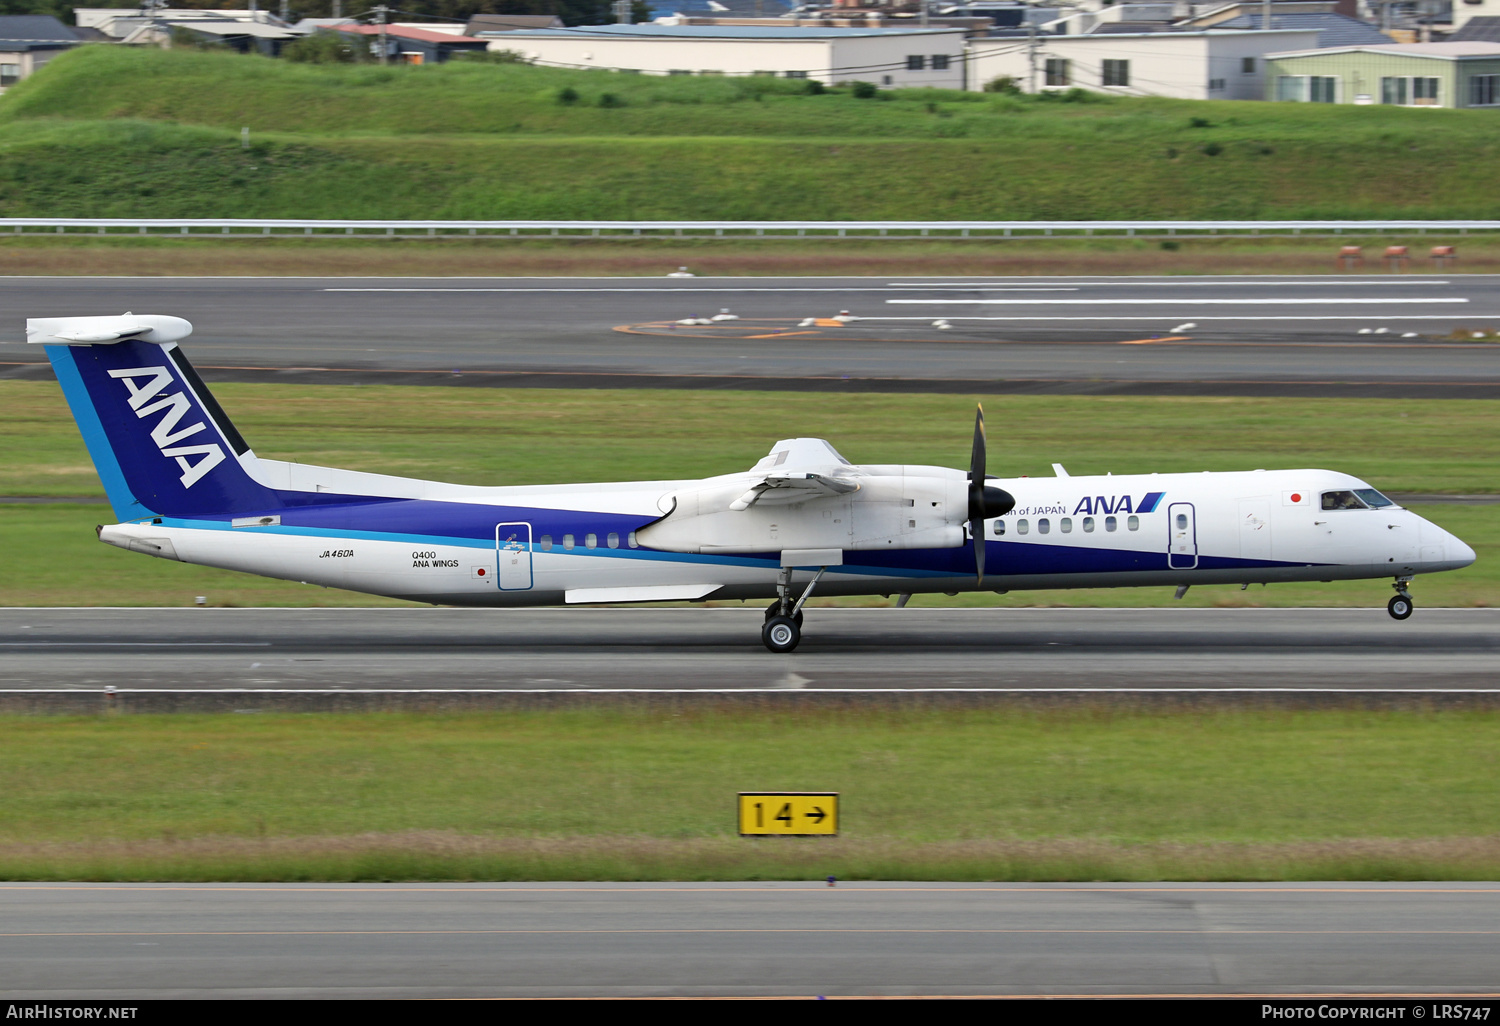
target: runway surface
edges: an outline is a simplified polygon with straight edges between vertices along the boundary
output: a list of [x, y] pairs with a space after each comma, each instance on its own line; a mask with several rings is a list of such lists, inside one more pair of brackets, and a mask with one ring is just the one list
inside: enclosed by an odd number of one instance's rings
[[654, 996], [1147, 995], [1496, 995], [1495, 966], [1500, 955], [1500, 884], [943, 884], [873, 883], [583, 884], [221, 885], [0, 884], [0, 995], [9, 998], [373, 998]]
[[1420, 609], [1408, 622], [1393, 622], [1383, 609], [808, 609], [802, 646], [791, 655], [773, 655], [760, 646], [761, 609], [747, 608], [469, 610], [448, 609], [0, 609], [0, 691], [41, 688], [83, 689], [489, 689], [539, 691], [609, 690], [1174, 688], [1331, 689], [1495, 689], [1500, 685], [1500, 609]]
[[[586, 278], [580, 279], [0, 278], [0, 323], [11, 325], [0, 344], [0, 375], [47, 377], [43, 354], [22, 343], [20, 329], [26, 316], [152, 312], [186, 316], [197, 328], [187, 350], [210, 379], [487, 385], [685, 387], [1002, 392], [1500, 397], [1500, 345], [1453, 333], [1500, 329], [1500, 276], [1328, 276], [1161, 278]], [[725, 309], [739, 319], [686, 325], [678, 321], [713, 317]]]

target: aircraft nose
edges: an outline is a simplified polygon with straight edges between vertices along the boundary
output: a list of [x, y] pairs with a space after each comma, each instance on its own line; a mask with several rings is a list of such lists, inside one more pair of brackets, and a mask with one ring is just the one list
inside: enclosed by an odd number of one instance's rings
[[1478, 559], [1474, 549], [1461, 539], [1445, 529], [1424, 519], [1421, 526], [1421, 543], [1423, 555], [1423, 561], [1437, 564], [1437, 568], [1442, 570], [1459, 569], [1473, 564]]
[[1477, 556], [1474, 549], [1466, 543], [1450, 533], [1448, 542], [1446, 546], [1449, 557], [1463, 567], [1473, 564], [1476, 560]]

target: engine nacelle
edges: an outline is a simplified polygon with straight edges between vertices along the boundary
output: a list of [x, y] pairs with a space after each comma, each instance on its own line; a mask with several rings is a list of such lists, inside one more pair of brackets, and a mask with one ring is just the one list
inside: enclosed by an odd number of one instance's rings
[[967, 480], [961, 473], [928, 467], [892, 467], [877, 475], [859, 475], [859, 490], [840, 495], [820, 496], [789, 504], [755, 504], [738, 511], [729, 506], [746, 493], [748, 478], [721, 479], [665, 497], [670, 514], [637, 532], [641, 544], [666, 551], [690, 553], [744, 553], [804, 549], [838, 549], [858, 551], [957, 547], [965, 543], [963, 525], [967, 515]]

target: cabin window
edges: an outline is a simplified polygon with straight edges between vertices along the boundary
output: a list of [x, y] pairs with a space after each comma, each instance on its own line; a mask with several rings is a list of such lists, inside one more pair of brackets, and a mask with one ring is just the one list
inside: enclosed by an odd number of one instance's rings
[[607, 535], [607, 544], [609, 548], [614, 549], [618, 548], [620, 540], [618, 532], [612, 532]]
[[1109, 516], [1105, 518], [1105, 531], [1111, 533], [1117, 531], [1118, 523], [1117, 518], [1113, 516]]
[[1066, 534], [1071, 533], [1072, 529], [1072, 522], [1071, 518], [1062, 518], [1060, 521], [1060, 532]]
[[1139, 528], [1139, 518], [1135, 515], [1130, 515], [1127, 520], [1127, 529], [1130, 531], [1137, 531]]
[[1175, 528], [1179, 531], [1185, 531], [1188, 527], [1188, 518], [1186, 514], [1182, 513], [1178, 513], [1175, 517]]
[[1095, 520], [1092, 516], [1083, 518], [1082, 523], [1082, 528], [1085, 533], [1093, 533], [1095, 529]]
[[551, 551], [553, 543], [551, 535], [542, 535], [540, 538], [540, 546], [543, 551]]
[[639, 547], [636, 531], [633, 531], [628, 534], [627, 539], [628, 547], [633, 549]]
[[1006, 532], [1006, 528], [1005, 521], [1001, 520], [997, 520], [993, 522], [992, 533], [996, 536], [1003, 536]]
[[1331, 511], [1367, 508], [1365, 504], [1353, 491], [1346, 490], [1322, 492], [1321, 501], [1321, 508], [1325, 511]]
[[1017, 521], [1017, 533], [1023, 535], [1028, 533], [1029, 529], [1029, 525], [1027, 519], [1021, 519]]
[[575, 546], [575, 539], [573, 534], [565, 534], [563, 537], [563, 549], [571, 551]]
[[587, 533], [585, 537], [585, 544], [588, 549], [593, 549], [597, 547], [598, 540], [596, 533]]
[[1050, 531], [1050, 521], [1044, 518], [1038, 520], [1037, 526], [1039, 534], [1048, 534]]

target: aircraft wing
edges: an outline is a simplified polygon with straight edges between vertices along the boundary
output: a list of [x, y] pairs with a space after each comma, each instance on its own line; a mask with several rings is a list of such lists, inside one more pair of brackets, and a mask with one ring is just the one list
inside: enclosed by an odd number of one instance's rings
[[769, 454], [752, 467], [750, 473], [760, 477], [729, 508], [737, 512], [756, 504], [781, 505], [857, 491], [860, 487], [855, 469], [825, 439], [799, 438], [778, 441]]

